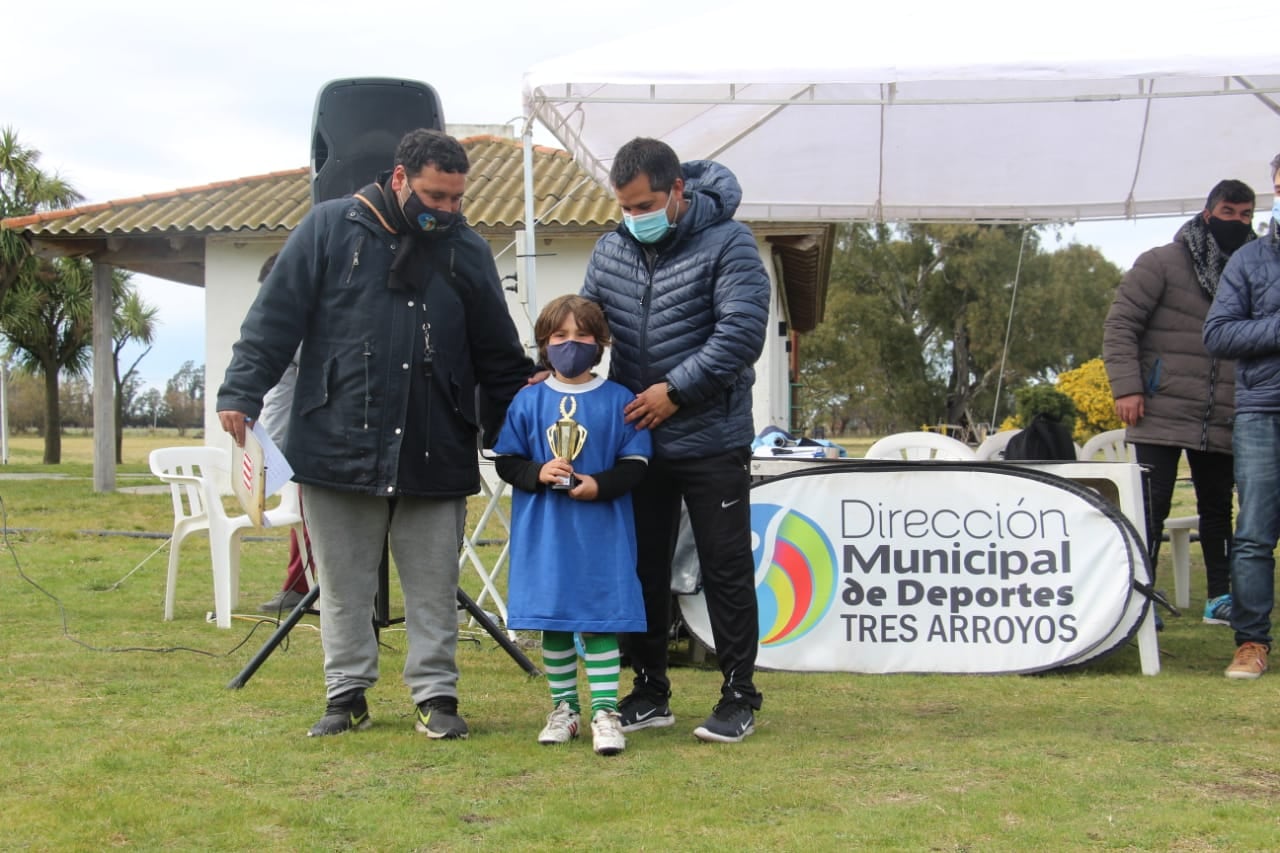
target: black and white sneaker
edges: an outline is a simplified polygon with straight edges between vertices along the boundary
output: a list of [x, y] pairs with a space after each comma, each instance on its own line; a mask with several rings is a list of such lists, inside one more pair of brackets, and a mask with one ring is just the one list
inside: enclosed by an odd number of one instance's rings
[[439, 696], [427, 699], [418, 705], [415, 728], [418, 732], [425, 733], [430, 739], [467, 739], [469, 732], [466, 721], [457, 713], [457, 701], [456, 697]]
[[696, 738], [706, 742], [729, 743], [739, 743], [754, 732], [754, 714], [751, 706], [735, 699], [725, 699], [716, 705], [712, 713], [701, 726], [697, 727], [693, 733]]
[[661, 699], [641, 692], [633, 692], [619, 702], [618, 709], [622, 732], [631, 732], [653, 727], [668, 727], [674, 725], [675, 718], [666, 699]]
[[371, 726], [371, 719], [363, 690], [356, 689], [340, 695], [328, 701], [324, 715], [308, 732], [309, 737], [336, 735], [355, 730], [362, 730]]

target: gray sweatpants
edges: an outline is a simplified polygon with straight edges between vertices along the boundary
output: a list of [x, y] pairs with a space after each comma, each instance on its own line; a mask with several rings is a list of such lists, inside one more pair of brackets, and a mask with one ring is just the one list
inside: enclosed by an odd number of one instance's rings
[[333, 698], [355, 688], [370, 688], [378, 679], [378, 645], [373, 623], [373, 605], [377, 590], [377, 574], [384, 541], [389, 541], [391, 557], [400, 576], [408, 647], [403, 676], [415, 704], [436, 696], [457, 697], [458, 672], [455, 658], [458, 635], [456, 592], [459, 576], [459, 550], [464, 530], [466, 507], [465, 498], [429, 499], [403, 496], [391, 499], [303, 484], [302, 493], [308, 527], [316, 560], [327, 698]]

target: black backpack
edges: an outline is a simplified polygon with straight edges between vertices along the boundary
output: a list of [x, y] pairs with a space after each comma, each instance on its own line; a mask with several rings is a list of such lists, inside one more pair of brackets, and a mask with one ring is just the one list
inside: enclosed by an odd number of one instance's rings
[[1046, 414], [1042, 413], [1033, 416], [1029, 425], [1009, 441], [1004, 452], [1005, 460], [1038, 461], [1072, 461], [1077, 458], [1074, 444], [1070, 430], [1066, 425]]

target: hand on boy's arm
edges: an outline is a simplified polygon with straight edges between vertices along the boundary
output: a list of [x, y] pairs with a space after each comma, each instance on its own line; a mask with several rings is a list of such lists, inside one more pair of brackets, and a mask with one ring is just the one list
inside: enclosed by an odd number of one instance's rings
[[624, 420], [628, 423], [634, 423], [637, 429], [654, 429], [673, 415], [678, 407], [670, 400], [667, 382], [663, 381], [650, 386], [639, 393], [624, 409]]

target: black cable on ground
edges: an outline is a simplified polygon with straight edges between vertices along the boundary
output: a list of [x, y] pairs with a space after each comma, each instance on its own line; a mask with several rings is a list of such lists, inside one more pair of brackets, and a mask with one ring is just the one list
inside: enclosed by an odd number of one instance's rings
[[[185, 646], [159, 647], [100, 647], [84, 642], [71, 634], [65, 606], [59, 597], [50, 592], [25, 573], [19, 558], [9, 539], [10, 531], [33, 531], [37, 528], [9, 528], [7, 521], [7, 508], [1, 495], [0, 498], [0, 531], [3, 535], [4, 546], [12, 558], [19, 577], [52, 601], [58, 609], [64, 637], [75, 644], [90, 651], [119, 653], [124, 652], [143, 652], [162, 653], [185, 652], [211, 657], [230, 656], [251, 639], [258, 628], [265, 624], [272, 624], [270, 620], [259, 620], [250, 632], [228, 651], [221, 654]], [[109, 589], [119, 586], [118, 582]]]

